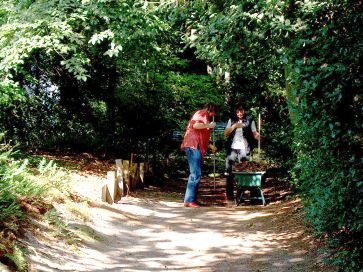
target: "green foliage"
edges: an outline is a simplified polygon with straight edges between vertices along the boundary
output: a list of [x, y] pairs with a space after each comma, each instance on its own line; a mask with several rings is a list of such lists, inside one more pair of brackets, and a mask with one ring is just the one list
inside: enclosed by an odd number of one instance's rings
[[49, 161], [43, 158], [39, 164], [38, 167], [38, 178], [41, 178], [46, 179], [46, 186], [49, 188], [56, 188], [61, 191], [67, 191], [68, 187], [68, 179], [69, 179], [68, 175], [64, 170], [60, 169], [57, 165], [53, 160]]
[[[361, 242], [356, 238], [362, 236], [362, 217], [359, 213], [362, 209], [361, 193], [362, 189], [362, 112], [362, 71], [360, 63], [362, 59], [362, 14], [361, 3], [354, 1], [231, 1], [185, 1], [174, 13], [177, 25], [181, 25], [186, 43], [196, 49], [197, 56], [212, 64], [215, 76], [222, 81], [225, 70], [231, 74], [231, 82], [225, 85], [227, 102], [231, 105], [241, 99], [251, 110], [251, 114], [264, 112], [263, 141], [267, 146], [268, 153], [290, 165], [295, 164], [295, 182], [304, 200], [307, 220], [315, 229], [317, 234], [328, 237], [328, 246], [331, 250], [339, 270], [346, 271], [360, 271], [363, 265], [360, 259], [363, 249]], [[276, 153], [286, 153], [290, 156], [280, 156]]]
[[79, 81], [86, 81], [90, 76], [90, 72], [92, 67], [93, 55], [100, 57], [116, 57], [122, 54], [119, 59], [122, 64], [124, 58], [142, 58], [149, 59], [143, 50], [147, 48], [149, 52], [160, 51], [156, 41], [156, 35], [160, 35], [164, 28], [163, 23], [148, 10], [142, 7], [143, 1], [115, 1], [111, 2], [97, 1], [55, 1], [46, 2], [40, 1], [34, 1], [26, 5], [11, 1], [4, 1], [8, 8], [8, 19], [11, 23], [2, 24], [0, 32], [2, 37], [0, 46], [1, 50], [0, 55], [1, 60], [0, 65], [3, 75], [9, 77], [14, 74], [18, 75], [31, 76], [24, 65], [31, 59], [36, 60], [35, 65], [39, 67], [48, 60], [55, 65], [50, 71], [44, 71], [48, 77], [54, 72], [60, 72], [64, 69]]
[[3, 144], [0, 147], [0, 230], [0, 255], [5, 258], [16, 266], [18, 271], [26, 271], [26, 261], [24, 255], [24, 250], [17, 245], [16, 237], [19, 231], [19, 228], [28, 216], [26, 207], [30, 206], [46, 208], [49, 202], [52, 197], [50, 192], [56, 190], [60, 190], [64, 192], [67, 189], [66, 184], [67, 175], [55, 165], [52, 161], [48, 162], [43, 159], [40, 163], [37, 169], [30, 168], [27, 159], [21, 161], [14, 158], [16, 156], [20, 156], [9, 145]]
[[359, 238], [363, 236], [362, 197], [362, 158], [363, 154], [362, 115], [362, 71], [360, 66], [363, 45], [361, 24], [363, 19], [360, 5], [354, 1], [307, 1], [298, 5], [295, 12], [305, 25], [305, 29], [296, 33], [296, 38], [289, 48], [289, 66], [287, 70], [289, 95], [289, 105], [294, 128], [294, 150], [297, 159], [296, 172], [296, 182], [304, 199], [307, 219], [314, 227], [318, 235], [324, 236], [328, 233], [328, 245], [332, 252], [332, 261], [340, 271], [359, 271], [363, 269], [362, 256], [363, 246]]
[[[7, 211], [7, 209], [2, 210], [2, 217], [7, 218], [4, 217], [6, 214], [11, 215], [11, 211], [19, 211], [19, 208], [17, 204], [17, 194], [30, 199], [35, 199], [41, 196], [45, 189], [44, 186], [39, 186], [39, 184], [35, 184], [28, 178], [29, 174], [27, 167], [28, 162], [26, 160], [22, 162], [12, 160], [10, 156], [12, 154], [7, 151], [1, 155], [2, 160], [0, 166], [0, 172], [1, 182], [0, 186], [1, 190], [3, 206], [9, 205], [10, 212]], [[12, 215], [21, 217], [23, 213], [19, 212]]]
[[[31, 147], [58, 147], [87, 148], [104, 152], [112, 150], [122, 156], [127, 156], [136, 150], [140, 153], [154, 152], [154, 158], [162, 159], [178, 146], [167, 145], [172, 131], [183, 129], [192, 112], [206, 102], [225, 103], [219, 118], [228, 120], [227, 112], [238, 102], [243, 102], [249, 114], [256, 118], [262, 112], [262, 144], [266, 154], [288, 167], [294, 166], [294, 182], [304, 201], [307, 220], [321, 237], [327, 237], [328, 247], [333, 254], [333, 261], [341, 271], [362, 271], [362, 196], [362, 164], [363, 160], [362, 109], [362, 24], [363, 20], [361, 2], [349, 0], [299, 1], [232, 0], [157, 2], [120, 0], [118, 1], [1, 1], [0, 16], [0, 129], [7, 131], [6, 138]], [[5, 221], [12, 213], [20, 217], [14, 191], [31, 197], [41, 194], [47, 187], [33, 187], [28, 180], [27, 164], [10, 160], [8, 151], [0, 151], [0, 173], [6, 193], [2, 195], [0, 205], [7, 208], [0, 215]], [[53, 164], [39, 168], [40, 173], [56, 173]], [[190, 67], [196, 64], [195, 56], [204, 68], [196, 72]], [[212, 78], [204, 76], [206, 63], [212, 68]], [[53, 185], [59, 187], [57, 173]], [[10, 187], [25, 185], [22, 190]], [[188, 54], [196, 55], [189, 59]]]
[[202, 75], [170, 72], [170, 73], [161, 74], [156, 79], [156, 87], [162, 89], [162, 95], [160, 98], [163, 105], [162, 110], [162, 115], [168, 120], [173, 120], [173, 127], [182, 130], [186, 127], [186, 124], [190, 118], [191, 114], [195, 111], [201, 108], [205, 104], [212, 101], [219, 105], [223, 105], [224, 101], [224, 93], [210, 77], [206, 75]]
[[[7, 11], [7, 21], [0, 26], [0, 76], [3, 81], [0, 91], [8, 98], [0, 102], [5, 111], [0, 116], [0, 123], [7, 132], [7, 137], [30, 146], [39, 146], [40, 142], [45, 147], [63, 146], [98, 147], [102, 149], [114, 145], [113, 137], [126, 138], [122, 133], [127, 124], [120, 122], [118, 109], [134, 101], [134, 96], [119, 100], [120, 94], [127, 92], [139, 92], [144, 96], [147, 91], [148, 71], [152, 69], [156, 71], [163, 69], [169, 54], [168, 47], [160, 48], [160, 42], [169, 38], [165, 33], [169, 27], [155, 15], [157, 8], [144, 6], [144, 1], [56, 1], [33, 1], [25, 5], [21, 2], [3, 1]], [[23, 94], [23, 100], [15, 99], [16, 94]], [[15, 120], [10, 120], [13, 115]]]
[[24, 199], [29, 203], [40, 203], [44, 195], [49, 189], [54, 188], [61, 190], [66, 189], [66, 174], [57, 167], [52, 161], [47, 162], [43, 159], [40, 163], [37, 170], [38, 174], [33, 173], [28, 167], [28, 160], [20, 161], [15, 160], [12, 158], [14, 151], [7, 146], [3, 146], [0, 150], [0, 175], [1, 179], [0, 188], [0, 204], [2, 208], [0, 214], [2, 224], [6, 224], [8, 220], [19, 220], [24, 218], [24, 214], [20, 207], [19, 198]]
[[26, 250], [16, 245], [15, 245], [11, 254], [6, 254], [5, 256], [11, 260], [14, 264], [17, 270], [18, 271], [22, 272], [23, 271], [27, 271], [26, 268], [27, 268], [27, 264], [25, 256], [26, 254]]
[[24, 215], [22, 211], [21, 212], [21, 207], [18, 205], [17, 200], [12, 194], [10, 194], [8, 190], [6, 191], [7, 188], [3, 187], [3, 190], [0, 195], [0, 209], [1, 207], [0, 220], [3, 222], [11, 218], [15, 218], [22, 219], [24, 218]]
[[[182, 28], [181, 35], [187, 45], [195, 49], [196, 55], [211, 65], [213, 69], [212, 74], [218, 81], [219, 87], [225, 95], [226, 111], [234, 115], [234, 107], [237, 102], [242, 102], [246, 109], [246, 114], [257, 120], [258, 114], [262, 114], [263, 134], [262, 144], [267, 154], [276, 161], [286, 165], [292, 158], [291, 147], [292, 132], [284, 91], [285, 84], [284, 77], [285, 46], [286, 40], [292, 30], [298, 28], [298, 22], [290, 22], [285, 15], [288, 4], [284, 2], [248, 1], [186, 1], [169, 12], [175, 17], [175, 27]], [[230, 82], [224, 82], [226, 72], [230, 74]], [[230, 116], [223, 113], [222, 117], [226, 122]]]

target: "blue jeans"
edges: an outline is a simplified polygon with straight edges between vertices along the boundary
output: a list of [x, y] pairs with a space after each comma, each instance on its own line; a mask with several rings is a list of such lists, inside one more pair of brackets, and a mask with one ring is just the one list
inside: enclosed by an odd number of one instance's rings
[[201, 173], [202, 155], [200, 149], [185, 148], [186, 153], [189, 166], [190, 174], [188, 180], [184, 201], [186, 203], [195, 202], [197, 197], [197, 194], [199, 183], [201, 179]]

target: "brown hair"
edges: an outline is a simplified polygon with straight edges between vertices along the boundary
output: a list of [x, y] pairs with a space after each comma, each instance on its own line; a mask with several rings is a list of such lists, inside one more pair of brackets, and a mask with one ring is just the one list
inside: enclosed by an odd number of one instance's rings
[[214, 112], [218, 111], [219, 107], [219, 106], [213, 103], [206, 103], [203, 108], [209, 111], [210, 112]]
[[243, 105], [241, 104], [237, 104], [235, 108], [236, 113], [238, 111], [245, 111]]

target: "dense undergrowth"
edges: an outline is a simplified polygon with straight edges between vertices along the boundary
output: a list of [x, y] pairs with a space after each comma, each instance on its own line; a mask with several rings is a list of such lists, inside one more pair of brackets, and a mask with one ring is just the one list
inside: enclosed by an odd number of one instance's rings
[[53, 201], [66, 197], [68, 191], [67, 186], [68, 177], [66, 172], [58, 167], [53, 161], [32, 157], [21, 159], [24, 155], [16, 151], [8, 145], [4, 144], [0, 146], [0, 261], [15, 269], [17, 271], [25, 271], [27, 266], [26, 259], [26, 248], [19, 242], [19, 238], [23, 235], [24, 231], [30, 227], [29, 217], [43, 218], [49, 223], [54, 225], [58, 224], [58, 230], [61, 221], [52, 205]]

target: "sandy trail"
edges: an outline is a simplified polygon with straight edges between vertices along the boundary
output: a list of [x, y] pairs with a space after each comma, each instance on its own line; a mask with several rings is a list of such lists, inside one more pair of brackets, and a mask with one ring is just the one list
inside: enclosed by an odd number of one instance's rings
[[[85, 230], [93, 235], [93, 239], [82, 239], [76, 247], [51, 237], [43, 238], [28, 234], [26, 242], [30, 252], [31, 271], [158, 271], [293, 271], [321, 271], [320, 258], [310, 236], [306, 234], [302, 221], [300, 203], [296, 200], [272, 203], [266, 206], [208, 206], [197, 209], [183, 207], [180, 200], [147, 197], [147, 193], [143, 192], [140, 196], [123, 198], [120, 203], [112, 205], [96, 203], [90, 209], [91, 222], [82, 222], [72, 217], [66, 210], [64, 204], [58, 204], [57, 208], [72, 227]], [[103, 181], [96, 175], [75, 175], [74, 180], [76, 185], [74, 189], [87, 195], [93, 195], [97, 200]]]

